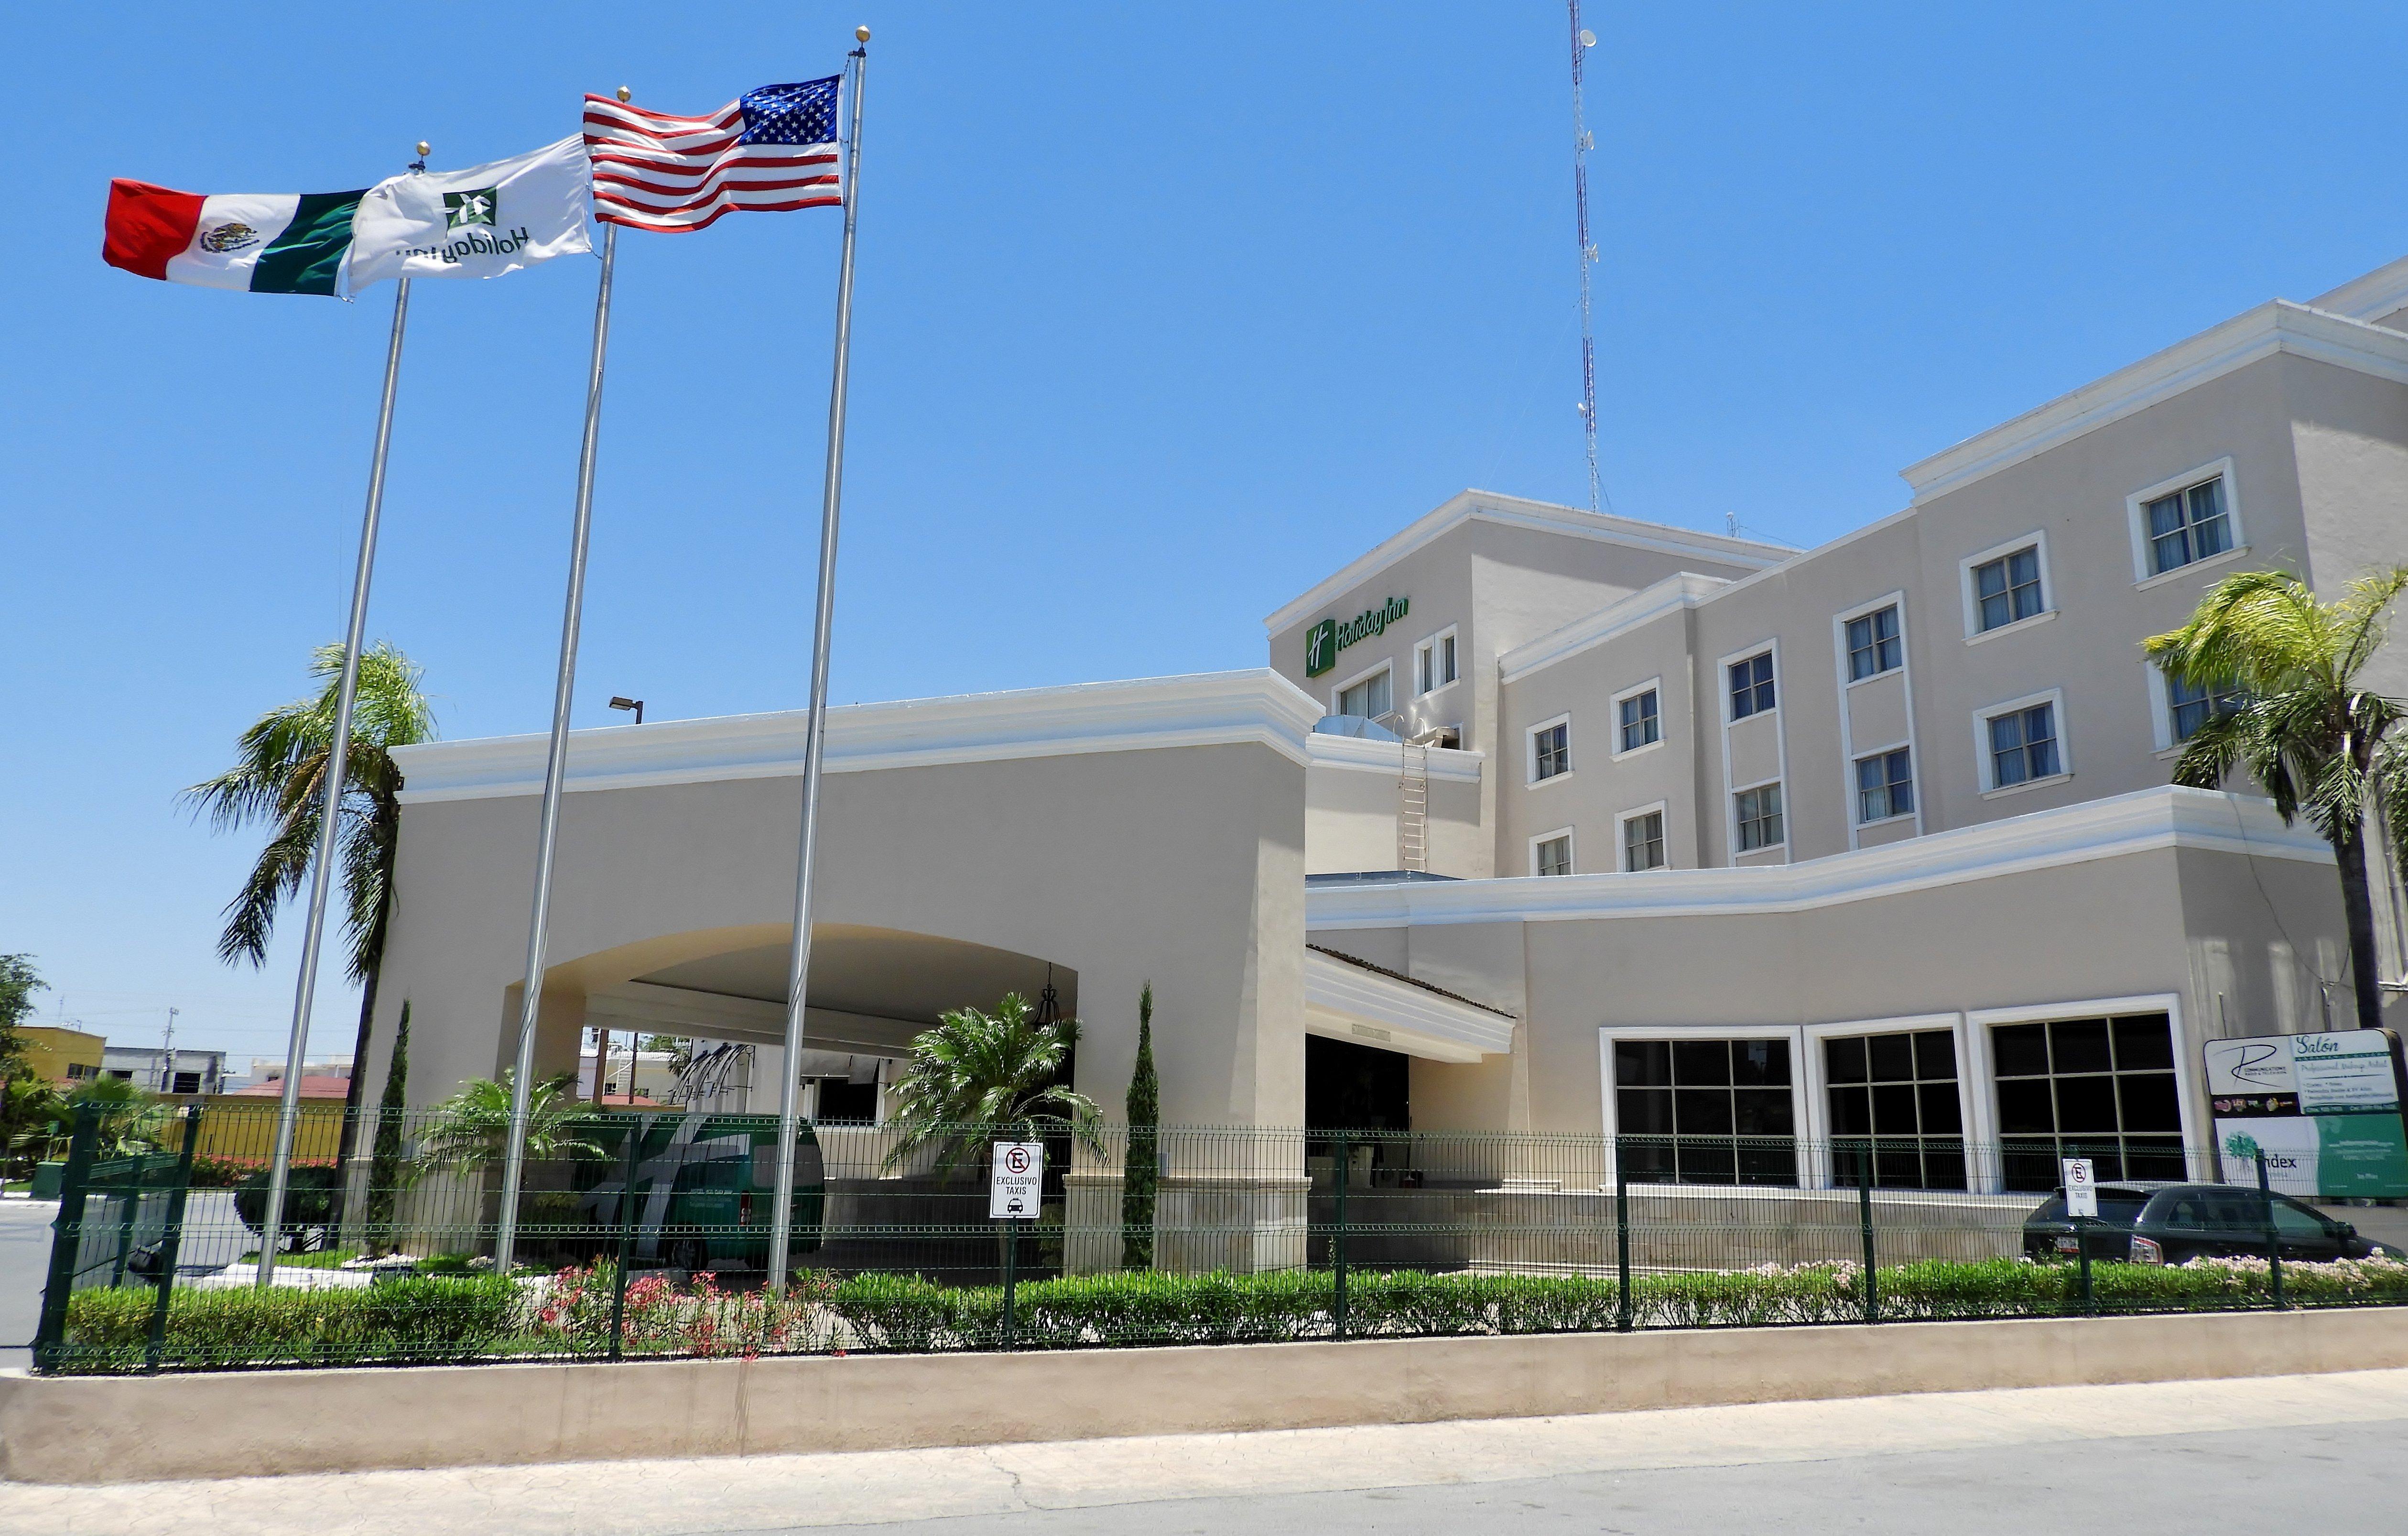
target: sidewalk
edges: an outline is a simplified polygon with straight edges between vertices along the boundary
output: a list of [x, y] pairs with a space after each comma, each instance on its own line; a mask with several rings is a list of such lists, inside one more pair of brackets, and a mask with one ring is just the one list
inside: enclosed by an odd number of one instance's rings
[[[1173, 1512], [1119, 1508], [1187, 1500], [1171, 1529], [1249, 1529], [1228, 1518], [1231, 1505], [1274, 1505], [1292, 1521], [1316, 1494], [1382, 1489], [1458, 1490], [1554, 1478], [1704, 1468], [1798, 1468], [1806, 1463], [1855, 1463], [1899, 1497], [1932, 1498], [1918, 1479], [1884, 1472], [1885, 1458], [1922, 1456], [1965, 1470], [1985, 1453], [2172, 1437], [2261, 1436], [2305, 1427], [2364, 1427], [2394, 1445], [2408, 1434], [2408, 1371], [1894, 1397], [1560, 1417], [820, 1456], [606, 1463], [74, 1487], [0, 1486], [0, 1529], [99, 1536], [241, 1529], [249, 1536], [321, 1536], [332, 1529], [365, 1536], [565, 1536], [759, 1532], [957, 1519], [964, 1530], [1151, 1529]], [[2163, 1509], [2084, 1507], [2072, 1522], [2164, 1530]], [[2397, 1512], [2356, 1505], [2329, 1511], [2339, 1527], [2380, 1529]], [[2254, 1486], [2261, 1469], [2226, 1459], [2218, 1475]], [[2050, 1496], [2019, 1470], [2009, 1481], [2038, 1501]], [[2300, 1490], [2263, 1487], [2265, 1498], [2289, 1503]], [[2196, 1457], [2179, 1469], [2205, 1496]], [[1756, 1529], [1782, 1523], [1769, 1509]]]

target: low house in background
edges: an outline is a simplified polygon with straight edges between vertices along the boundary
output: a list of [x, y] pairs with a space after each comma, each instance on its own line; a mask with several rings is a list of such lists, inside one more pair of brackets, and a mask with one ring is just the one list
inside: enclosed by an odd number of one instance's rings
[[101, 1076], [106, 1044], [103, 1036], [63, 1026], [26, 1026], [17, 1031], [25, 1045], [25, 1063], [36, 1077], [68, 1090]]
[[225, 1051], [175, 1048], [163, 1074], [163, 1051], [155, 1046], [108, 1045], [100, 1068], [106, 1075], [127, 1081], [150, 1091], [172, 1094], [214, 1094], [222, 1091], [225, 1082]]

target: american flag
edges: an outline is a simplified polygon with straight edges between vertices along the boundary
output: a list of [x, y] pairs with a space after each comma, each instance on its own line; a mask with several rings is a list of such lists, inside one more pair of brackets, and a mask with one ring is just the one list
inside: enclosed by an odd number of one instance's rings
[[584, 124], [596, 220], [662, 232], [700, 230], [730, 211], [773, 211], [841, 204], [836, 122], [840, 76], [812, 81], [761, 87], [707, 117], [680, 116], [639, 109], [609, 97], [585, 97]]

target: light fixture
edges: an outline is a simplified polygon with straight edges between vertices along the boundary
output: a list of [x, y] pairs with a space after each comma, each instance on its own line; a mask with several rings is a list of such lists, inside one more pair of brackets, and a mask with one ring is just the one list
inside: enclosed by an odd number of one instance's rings
[[635, 724], [639, 725], [643, 724], [643, 712], [646, 701], [615, 695], [609, 701], [609, 707], [614, 711], [632, 711], [635, 716]]

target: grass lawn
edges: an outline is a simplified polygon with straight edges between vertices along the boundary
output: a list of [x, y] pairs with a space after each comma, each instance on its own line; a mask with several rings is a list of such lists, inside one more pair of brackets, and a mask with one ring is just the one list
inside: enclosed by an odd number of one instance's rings
[[[360, 1251], [354, 1248], [336, 1248], [308, 1253], [280, 1255], [277, 1262], [279, 1268], [337, 1269], [346, 1261], [360, 1256]], [[252, 1250], [243, 1255], [238, 1262], [256, 1264], [261, 1256], [260, 1251]]]

